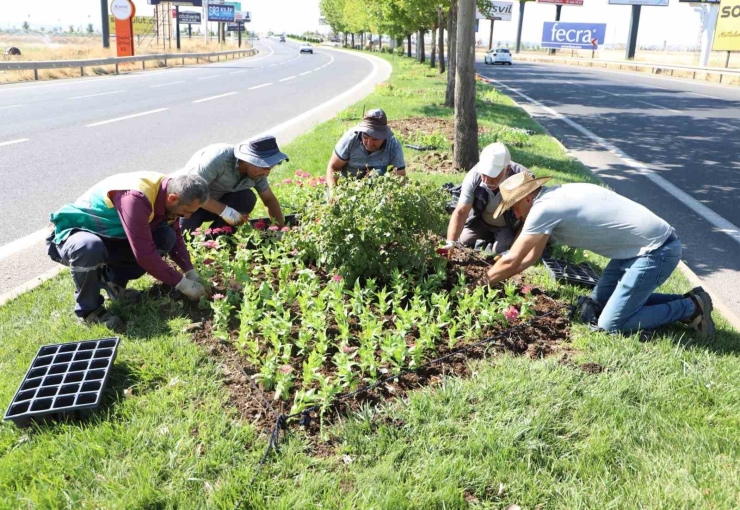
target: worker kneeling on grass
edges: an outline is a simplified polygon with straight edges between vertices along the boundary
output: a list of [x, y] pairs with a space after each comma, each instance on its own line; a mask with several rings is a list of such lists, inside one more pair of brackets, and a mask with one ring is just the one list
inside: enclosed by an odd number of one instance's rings
[[285, 224], [282, 209], [268, 182], [268, 176], [273, 168], [284, 161], [288, 161], [288, 157], [280, 151], [274, 135], [252, 139], [238, 145], [224, 144], [209, 145], [192, 156], [184, 168], [175, 175], [187, 174], [198, 175], [207, 181], [209, 190], [209, 198], [201, 209], [182, 221], [182, 227], [187, 230], [193, 230], [207, 221], [212, 221], [211, 228], [222, 227], [226, 225], [237, 226], [246, 221], [257, 203], [252, 187], [257, 191], [270, 216], [281, 228]]
[[495, 253], [503, 253], [511, 247], [520, 224], [514, 215], [509, 211], [496, 218], [493, 213], [501, 202], [501, 197], [498, 185], [510, 176], [523, 172], [531, 173], [523, 166], [512, 161], [508, 150], [503, 143], [493, 143], [484, 148], [476, 165], [467, 173], [459, 190], [459, 197], [448, 226], [446, 248], [452, 248], [457, 241], [468, 247], [487, 249]]
[[355, 127], [347, 131], [337, 143], [326, 170], [326, 176], [327, 184], [330, 190], [336, 185], [340, 176], [362, 178], [371, 175], [381, 176], [387, 174], [389, 167], [394, 175], [406, 176], [405, 161], [402, 146], [396, 138], [388, 125], [386, 113], [380, 109], [368, 110], [361, 122]]
[[512, 247], [477, 283], [493, 284], [519, 273], [538, 261], [549, 238], [559, 243], [588, 250], [611, 259], [590, 297], [601, 310], [597, 323], [599, 328], [611, 332], [631, 333], [640, 330], [650, 330], [678, 321], [685, 323], [706, 339], [713, 339], [715, 328], [711, 314], [713, 306], [710, 296], [699, 287], [684, 295], [657, 294], [653, 292], [668, 279], [681, 259], [682, 245], [672, 226], [643, 206], [600, 186], [584, 183], [576, 183], [550, 187], [542, 187], [551, 177], [533, 178], [529, 173], [520, 173], [509, 178], [500, 185], [502, 200], [493, 215], [499, 217], [510, 208], [524, 223], [521, 233]]
[[[121, 327], [124, 321], [104, 308], [100, 290], [104, 289], [112, 300], [135, 302], [141, 299], [140, 291], [126, 288], [128, 282], [148, 273], [161, 282], [173, 286], [193, 301], [206, 294], [206, 287], [200, 283], [198, 275], [193, 268], [188, 251], [181, 234], [179, 219], [190, 217], [208, 198], [208, 185], [202, 178], [195, 176], [168, 177], [157, 172], [137, 172], [111, 176], [94, 186], [75, 202], [65, 205], [49, 216], [54, 230], [47, 240], [48, 253], [53, 260], [70, 267], [72, 277], [75, 284], [75, 313], [84, 323], [101, 323], [113, 329]], [[180, 273], [162, 259], [167, 253], [185, 274]]]

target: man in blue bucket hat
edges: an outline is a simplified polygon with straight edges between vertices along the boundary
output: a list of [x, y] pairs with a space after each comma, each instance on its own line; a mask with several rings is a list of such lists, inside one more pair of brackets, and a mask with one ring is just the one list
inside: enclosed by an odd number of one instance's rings
[[270, 217], [275, 219], [278, 226], [282, 227], [285, 223], [284, 216], [279, 203], [268, 183], [268, 177], [272, 168], [284, 161], [288, 161], [288, 156], [280, 151], [274, 136], [265, 136], [251, 139], [236, 145], [226, 144], [212, 144], [198, 151], [178, 173], [195, 174], [205, 179], [209, 188], [209, 200], [189, 218], [182, 221], [182, 227], [187, 230], [193, 230], [207, 221], [212, 221], [211, 229], [228, 225], [237, 226], [245, 222], [256, 204], [256, 197], [251, 188], [254, 188], [268, 211]]

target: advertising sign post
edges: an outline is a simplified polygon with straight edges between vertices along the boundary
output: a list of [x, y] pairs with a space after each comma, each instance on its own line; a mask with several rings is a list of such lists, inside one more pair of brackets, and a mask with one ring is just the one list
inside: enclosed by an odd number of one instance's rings
[[541, 45], [545, 48], [593, 49], [597, 48], [599, 44], [603, 44], [606, 32], [606, 24], [596, 23], [547, 22], [545, 22], [543, 28]]
[[110, 11], [115, 19], [116, 45], [117, 51], [117, 56], [121, 57], [126, 56], [134, 56], [134, 43], [133, 38], [134, 32], [132, 19], [135, 15], [135, 5], [129, 0], [112, 0], [110, 7]]

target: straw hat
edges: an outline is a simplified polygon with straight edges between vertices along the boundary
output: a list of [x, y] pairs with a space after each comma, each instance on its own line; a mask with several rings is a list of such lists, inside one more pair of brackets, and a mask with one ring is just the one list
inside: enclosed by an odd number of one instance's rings
[[534, 191], [538, 189], [551, 179], [551, 176], [536, 178], [532, 177], [528, 172], [520, 172], [509, 177], [500, 184], [499, 189], [502, 199], [492, 217], [497, 218], [519, 201]]

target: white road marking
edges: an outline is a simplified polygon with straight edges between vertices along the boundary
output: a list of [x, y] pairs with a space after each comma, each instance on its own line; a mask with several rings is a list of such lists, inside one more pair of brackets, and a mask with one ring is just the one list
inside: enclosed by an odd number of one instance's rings
[[667, 110], [671, 112], [680, 114], [683, 113], [679, 111], [674, 109], [669, 108], [659, 105], [645, 101], [639, 100], [635, 100], [638, 102], [654, 107], [661, 109]]
[[92, 97], [108, 95], [120, 93], [125, 92], [125, 90], [119, 90], [115, 91], [101, 93], [93, 94], [78, 96], [76, 96], [68, 98], [68, 100], [73, 100]]
[[734, 126], [723, 122], [715, 121], [715, 124], [734, 130], [738, 129]]
[[602, 89], [592, 89], [609, 95], [616, 96], [620, 96], [620, 94], [613, 93]]
[[280, 64], [272, 64], [267, 67], [274, 67]]
[[267, 83], [252, 87], [248, 88], [248, 90], [253, 90], [269, 86], [275, 83], [270, 82], [272, 83]]
[[21, 251], [35, 244], [44, 240], [50, 233], [48, 229], [44, 228], [23, 237], [0, 247], [0, 261], [4, 260], [12, 255]]
[[86, 127], [94, 127], [107, 124], [134, 118], [148, 115], [168, 110], [168, 108], [161, 108], [130, 115], [112, 119], [91, 124], [86, 125]]
[[24, 139], [18, 139], [10, 141], [4, 142], [0, 142], [0, 147], [2, 146], [6, 146], [23, 142], [30, 140], [26, 138]]
[[296, 76], [294, 75], [283, 79], [280, 79], [279, 82], [282, 82], [294, 79]]
[[223, 75], [218, 74], [220, 75], [215, 75], [204, 77], [198, 78], [198, 80], [205, 80], [215, 78]]
[[180, 81], [170, 82], [156, 85], [152, 85], [148, 87], [150, 88], [155, 88], [167, 86], [176, 84], [185, 83], [184, 79]]
[[20, 104], [15, 104], [17, 105], [12, 105], [1, 107], [0, 106], [0, 110], [5, 109], [14, 108], [24, 106]]
[[716, 99], [720, 99], [717, 97], [699, 93], [693, 92], [685, 92], [688, 94], [695, 95], [701, 97]]
[[621, 159], [623, 163], [631, 167], [684, 204], [717, 228], [720, 232], [724, 233], [740, 245], [740, 228], [724, 218], [685, 192], [651, 170], [644, 164], [632, 158], [612, 144], [564, 115], [515, 89], [493, 78], [487, 78], [492, 82], [496, 83], [548, 113], [554, 118], [562, 121], [600, 145], [605, 149]]
[[229, 73], [230, 75], [234, 75], [244, 73], [248, 71], [249, 70], [241, 70], [243, 71], [238, 71]]
[[205, 98], [198, 100], [194, 100], [193, 103], [199, 103], [208, 101], [216, 99], [233, 95], [237, 94], [239, 92], [230, 92], [228, 93], [222, 94]]
[[317, 71], [321, 69], [321, 67], [317, 67], [313, 69], [313, 71]]
[[314, 71], [306, 71], [308, 72], [300, 73], [299, 76], [303, 76], [311, 73]]

